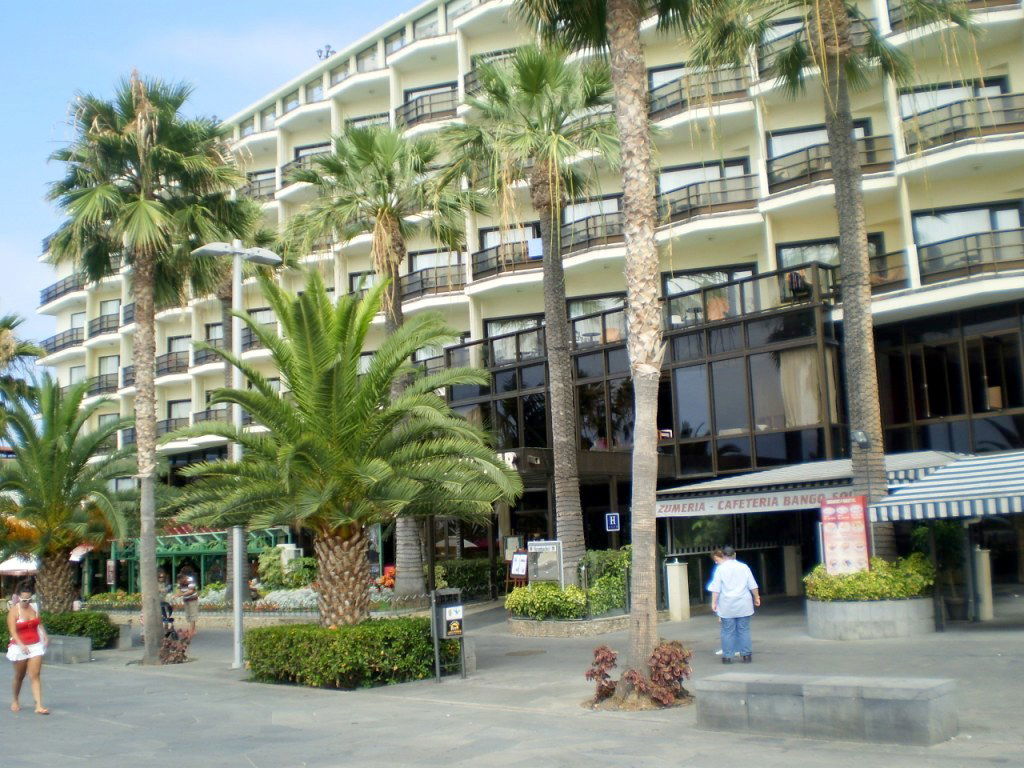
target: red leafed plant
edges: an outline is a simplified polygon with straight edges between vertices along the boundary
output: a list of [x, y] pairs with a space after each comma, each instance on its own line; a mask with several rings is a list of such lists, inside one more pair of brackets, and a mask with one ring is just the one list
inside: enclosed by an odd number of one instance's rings
[[191, 641], [195, 633], [193, 630], [184, 629], [165, 636], [162, 641], [159, 654], [160, 664], [172, 664], [183, 663], [187, 661], [187, 655]]
[[691, 676], [692, 672], [689, 662], [692, 657], [692, 651], [683, 647], [678, 641], [662, 641], [655, 649], [648, 661], [650, 673], [649, 677], [634, 669], [627, 670], [622, 677], [632, 686], [639, 695], [648, 697], [663, 707], [670, 707], [682, 700], [689, 698], [689, 694], [683, 686], [683, 681]]
[[617, 659], [617, 653], [604, 644], [595, 649], [593, 661], [590, 668], [585, 673], [585, 678], [595, 682], [596, 686], [594, 704], [612, 696], [617, 685], [611, 678], [609, 671], [615, 668]]

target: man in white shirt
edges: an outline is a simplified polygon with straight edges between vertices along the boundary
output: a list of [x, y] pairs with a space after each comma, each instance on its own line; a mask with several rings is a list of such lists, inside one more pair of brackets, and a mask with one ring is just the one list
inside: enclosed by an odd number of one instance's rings
[[708, 588], [712, 595], [712, 609], [721, 619], [722, 662], [730, 665], [734, 655], [740, 655], [744, 663], [752, 662], [752, 645], [750, 629], [750, 617], [754, 614], [754, 606], [760, 606], [759, 588], [749, 567], [736, 559], [735, 549], [726, 546], [723, 550], [724, 558], [717, 566]]

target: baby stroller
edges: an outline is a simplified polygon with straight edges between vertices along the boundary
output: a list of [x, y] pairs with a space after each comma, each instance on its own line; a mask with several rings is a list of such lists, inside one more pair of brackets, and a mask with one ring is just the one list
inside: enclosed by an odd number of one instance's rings
[[178, 636], [174, 628], [173, 608], [168, 602], [161, 602], [160, 606], [161, 612], [161, 618], [163, 630], [163, 637], [170, 638], [177, 640]]

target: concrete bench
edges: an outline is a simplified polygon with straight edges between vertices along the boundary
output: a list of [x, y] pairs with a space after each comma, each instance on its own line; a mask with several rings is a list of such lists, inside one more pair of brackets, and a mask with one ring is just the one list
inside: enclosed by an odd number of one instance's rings
[[55, 635], [49, 635], [49, 643], [44, 659], [44, 663], [59, 664], [68, 664], [88, 662], [92, 661], [92, 638], [86, 637]]
[[727, 673], [695, 682], [698, 727], [709, 730], [787, 734], [811, 738], [911, 745], [933, 745], [955, 736], [958, 731], [955, 680], [931, 679]]

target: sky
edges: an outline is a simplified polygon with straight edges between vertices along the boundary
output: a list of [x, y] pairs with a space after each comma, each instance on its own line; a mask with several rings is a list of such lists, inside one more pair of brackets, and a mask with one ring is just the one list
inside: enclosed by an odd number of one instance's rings
[[3, 43], [0, 47], [0, 101], [7, 111], [0, 127], [0, 315], [14, 312], [26, 319], [20, 334], [36, 341], [54, 334], [53, 318], [36, 314], [40, 289], [56, 280], [49, 266], [38, 262], [41, 240], [59, 225], [59, 215], [45, 197], [49, 183], [60, 176], [60, 168], [46, 158], [69, 140], [68, 115], [70, 101], [79, 90], [108, 97], [118, 81], [136, 68], [144, 75], [191, 83], [196, 89], [186, 112], [226, 118], [317, 63], [316, 50], [329, 43], [336, 51], [417, 4], [418, 0], [329, 0], [219, 2], [215, 0], [172, 0], [168, 2], [108, 0], [43, 0], [37, 3], [4, 3], [3, 16]]

